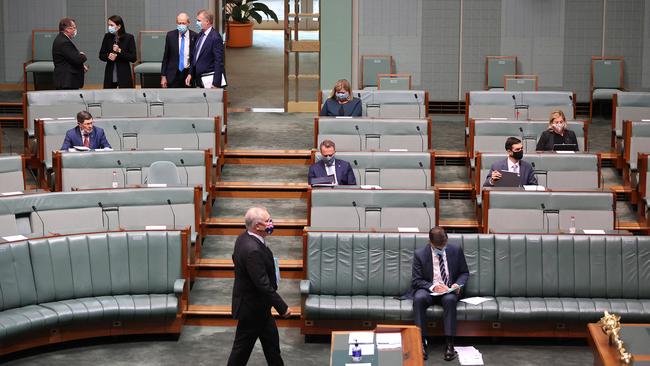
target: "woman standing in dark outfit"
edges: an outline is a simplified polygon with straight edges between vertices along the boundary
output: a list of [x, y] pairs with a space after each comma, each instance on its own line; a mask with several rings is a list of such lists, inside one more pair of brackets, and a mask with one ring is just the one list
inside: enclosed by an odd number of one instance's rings
[[99, 60], [106, 62], [104, 81], [104, 88], [133, 88], [133, 81], [130, 63], [136, 61], [137, 57], [136, 46], [134, 36], [126, 32], [123, 20], [119, 15], [113, 15], [107, 19], [108, 30], [103, 39], [99, 53]]

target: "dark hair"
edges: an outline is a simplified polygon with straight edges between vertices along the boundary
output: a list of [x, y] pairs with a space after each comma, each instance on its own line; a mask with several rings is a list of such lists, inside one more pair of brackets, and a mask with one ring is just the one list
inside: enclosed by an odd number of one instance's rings
[[65, 30], [67, 28], [73, 26], [74, 22], [75, 23], [77, 22], [72, 18], [62, 18], [59, 22], [59, 30], [60, 32]]
[[108, 18], [108, 19], [115, 23], [115, 24], [120, 26], [120, 28], [117, 32], [118, 37], [119, 36], [122, 36], [125, 32], [125, 26], [122, 17], [118, 15], [113, 15]]
[[332, 147], [335, 148], [335, 144], [332, 140], [326, 139], [321, 142], [320, 147], [321, 148], [325, 147], [328, 148]]
[[85, 121], [93, 118], [91, 114], [87, 111], [84, 110], [79, 112], [76, 117], [78, 123], [82, 123]]
[[439, 226], [431, 229], [429, 233], [429, 240], [433, 243], [437, 245], [446, 243], [448, 238], [446, 231], [441, 227]]
[[516, 144], [520, 144], [521, 142], [521, 140], [515, 137], [508, 137], [505, 143], [505, 151], [512, 150], [512, 146]]

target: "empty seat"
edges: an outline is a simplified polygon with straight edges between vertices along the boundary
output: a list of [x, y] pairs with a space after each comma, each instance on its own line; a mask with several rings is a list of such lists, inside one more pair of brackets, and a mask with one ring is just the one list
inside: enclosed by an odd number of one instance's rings
[[182, 184], [179, 176], [176, 165], [169, 161], [155, 161], [149, 168], [149, 173], [147, 183], [154, 184], [164, 184], [173, 186]]

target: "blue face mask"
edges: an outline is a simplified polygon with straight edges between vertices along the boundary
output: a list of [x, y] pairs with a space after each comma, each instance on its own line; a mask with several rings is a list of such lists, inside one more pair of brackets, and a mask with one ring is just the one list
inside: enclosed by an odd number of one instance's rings
[[196, 23], [197, 28], [200, 30], [202, 30], [202, 24], [201, 22], [197, 20]]
[[337, 92], [336, 94], [336, 98], [341, 101], [346, 100], [348, 99], [349, 95], [347, 92]]
[[108, 32], [111, 34], [115, 34], [117, 31], [117, 29], [113, 26], [108, 26]]
[[433, 248], [434, 254], [439, 255], [443, 255], [446, 248], [446, 246], [441, 249], [435, 247]]
[[182, 24], [178, 24], [177, 26], [177, 30], [181, 33], [185, 33], [187, 30], [187, 25]]
[[334, 155], [330, 156], [322, 156], [322, 159], [325, 164], [329, 166], [331, 166], [334, 162]]
[[270, 217], [268, 223], [267, 223], [265, 228], [265, 232], [270, 235], [272, 234], [274, 230], [274, 226], [273, 222], [271, 218]]

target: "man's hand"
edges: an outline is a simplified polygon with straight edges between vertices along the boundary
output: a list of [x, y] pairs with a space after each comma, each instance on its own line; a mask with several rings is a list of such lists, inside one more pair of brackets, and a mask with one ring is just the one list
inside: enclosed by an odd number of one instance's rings
[[500, 179], [501, 179], [502, 175], [499, 171], [493, 170], [491, 173], [491, 182], [489, 183], [493, 184]]
[[84, 72], [87, 72], [89, 70], [89, 66], [85, 64], [83, 66]]
[[189, 87], [191, 85], [191, 81], [192, 77], [191, 75], [188, 75], [185, 81], [185, 85]]
[[456, 283], [454, 283], [451, 287], [452, 289], [456, 289], [455, 290], [456, 295], [459, 295], [460, 293], [461, 286]]
[[117, 60], [116, 59], [117, 54], [115, 53], [109, 53], [108, 58], [109, 60], [113, 61]]
[[434, 292], [439, 293], [441, 293], [449, 291], [449, 289], [446, 285], [442, 284], [440, 284], [435, 286], [434, 287]]
[[283, 314], [282, 315], [283, 319], [284, 317], [285, 319], [290, 317], [291, 316], [291, 312], [289, 308], [287, 308], [287, 311]]
[[161, 76], [161, 83], [160, 83], [162, 88], [166, 88], [168, 87], [168, 83], [167, 80], [165, 76]]

